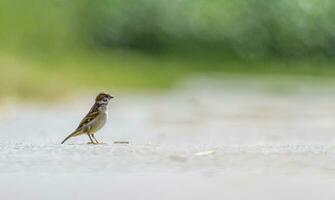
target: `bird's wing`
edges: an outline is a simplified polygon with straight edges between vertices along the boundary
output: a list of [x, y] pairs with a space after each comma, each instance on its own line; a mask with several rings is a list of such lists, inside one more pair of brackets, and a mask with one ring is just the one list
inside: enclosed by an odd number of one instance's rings
[[95, 119], [97, 119], [95, 118], [99, 115], [99, 111], [92, 111], [94, 112], [89, 112], [81, 121], [77, 129], [75, 130], [79, 130], [83, 128], [83, 126], [87, 125], [88, 124]]

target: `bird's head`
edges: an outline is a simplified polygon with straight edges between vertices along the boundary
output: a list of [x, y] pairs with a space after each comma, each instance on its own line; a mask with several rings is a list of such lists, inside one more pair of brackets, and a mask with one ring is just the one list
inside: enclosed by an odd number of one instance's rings
[[111, 99], [114, 98], [114, 97], [106, 93], [102, 92], [98, 94], [95, 100], [97, 102], [95, 103], [104, 104], [108, 104]]

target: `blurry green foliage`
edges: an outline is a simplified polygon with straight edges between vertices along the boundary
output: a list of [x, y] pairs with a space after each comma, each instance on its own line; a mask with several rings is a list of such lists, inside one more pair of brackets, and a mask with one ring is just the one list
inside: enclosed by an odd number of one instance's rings
[[247, 74], [260, 79], [265, 78], [272, 82], [274, 77], [294, 76], [297, 80], [299, 76], [316, 78], [319, 82], [332, 80], [335, 75], [334, 61], [335, 49], [335, 1], [330, 0], [178, 0], [30, 0], [0, 0], [0, 97], [15, 96], [30, 98], [42, 97], [51, 99], [78, 91], [92, 88], [101, 90], [119, 88], [141, 89], [142, 88], [159, 89], [173, 87], [179, 80], [195, 73], [218, 74]]
[[240, 57], [277, 57], [334, 56], [335, 50], [335, 1], [329, 0], [280, 0], [276, 1], [266, 0], [172, 0], [101, 0], [97, 1], [87, 0], [32, 0], [28, 1], [20, 0], [0, 0], [0, 34], [1, 48], [15, 48], [33, 51], [42, 51], [55, 52], [77, 48], [101, 50], [119, 48], [158, 53], [167, 52], [198, 52], [206, 54], [234, 55]]

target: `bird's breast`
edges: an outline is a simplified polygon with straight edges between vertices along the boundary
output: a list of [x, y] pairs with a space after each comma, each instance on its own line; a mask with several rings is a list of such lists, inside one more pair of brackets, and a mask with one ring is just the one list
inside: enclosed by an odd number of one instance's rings
[[105, 124], [107, 120], [108, 116], [107, 112], [102, 112], [102, 113], [98, 115], [96, 119], [92, 124], [91, 131], [89, 132], [94, 133], [101, 129]]

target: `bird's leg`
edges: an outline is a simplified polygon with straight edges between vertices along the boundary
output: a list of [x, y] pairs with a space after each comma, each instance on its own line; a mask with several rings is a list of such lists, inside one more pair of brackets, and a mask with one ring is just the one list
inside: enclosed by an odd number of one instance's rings
[[97, 144], [101, 144], [100, 143], [95, 137], [93, 133], [92, 135], [91, 135], [93, 139], [94, 139]]
[[88, 137], [90, 138], [91, 144], [95, 144], [95, 143], [92, 139], [89, 133], [87, 133]]

